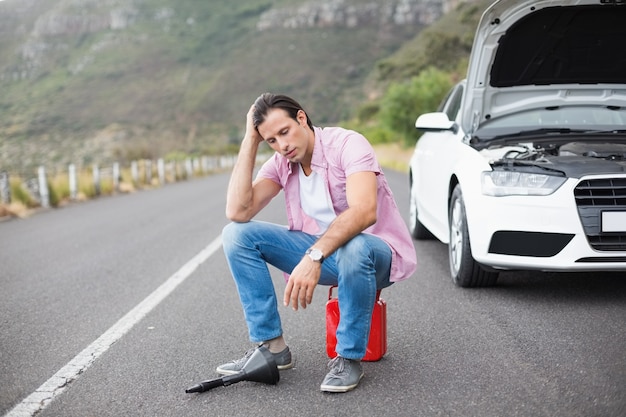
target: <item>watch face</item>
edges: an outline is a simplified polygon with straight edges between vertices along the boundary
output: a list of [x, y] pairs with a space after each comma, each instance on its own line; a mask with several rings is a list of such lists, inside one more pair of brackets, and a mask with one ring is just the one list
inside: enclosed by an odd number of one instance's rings
[[315, 261], [320, 261], [323, 257], [322, 252], [318, 249], [312, 249], [309, 254], [310, 258]]

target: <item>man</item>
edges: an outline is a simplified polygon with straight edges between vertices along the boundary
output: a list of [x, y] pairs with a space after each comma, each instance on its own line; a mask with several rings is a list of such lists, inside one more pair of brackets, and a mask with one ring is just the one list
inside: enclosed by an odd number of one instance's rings
[[[355, 132], [336, 127], [323, 129], [314, 126], [301, 106], [290, 97], [265, 93], [257, 99], [247, 114], [246, 130], [227, 191], [226, 215], [232, 222], [223, 229], [224, 250], [239, 293], [251, 341], [265, 345], [273, 355], [280, 370], [292, 368], [292, 356], [284, 338], [277, 306], [277, 298], [267, 264], [282, 270], [288, 278], [283, 299], [284, 305], [296, 309], [310, 305], [316, 285], [337, 285], [340, 310], [336, 349], [338, 356], [329, 362], [329, 370], [320, 387], [323, 392], [346, 392], [356, 387], [363, 376], [361, 360], [366, 350], [372, 313], [377, 290], [409, 277], [415, 269], [416, 261], [413, 243], [370, 145], [363, 136]], [[251, 219], [284, 189], [289, 228]], [[276, 152], [262, 167], [253, 181], [253, 174], [258, 148], [264, 141]], [[221, 374], [235, 374], [243, 367], [253, 351], [249, 350], [243, 358], [219, 366], [216, 371]]]

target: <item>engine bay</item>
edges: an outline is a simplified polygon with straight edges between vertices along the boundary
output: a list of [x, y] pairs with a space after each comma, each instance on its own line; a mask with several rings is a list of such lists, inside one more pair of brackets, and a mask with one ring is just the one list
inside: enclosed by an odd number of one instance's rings
[[619, 143], [588, 141], [576, 141], [560, 143], [537, 141], [484, 149], [480, 151], [483, 156], [487, 158], [494, 169], [524, 170], [533, 167], [539, 167], [544, 170], [557, 171], [568, 177], [578, 178], [585, 175], [622, 172], [626, 173], [626, 143]]

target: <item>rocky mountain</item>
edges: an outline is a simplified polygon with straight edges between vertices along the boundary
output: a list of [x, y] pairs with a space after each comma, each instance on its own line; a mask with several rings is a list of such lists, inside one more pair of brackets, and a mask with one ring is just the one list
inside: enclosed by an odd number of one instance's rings
[[256, 96], [265, 91], [283, 92], [298, 97], [319, 125], [336, 122], [348, 117], [367, 94], [362, 85], [376, 63], [394, 53], [423, 29], [464, 0], [330, 0], [314, 1], [292, 0], [212, 0], [208, 2], [193, 0], [5, 0], [0, 3], [0, 157], [0, 169], [27, 169], [44, 162], [63, 166], [69, 162], [87, 164], [123, 158], [161, 156], [174, 151], [211, 153], [221, 151], [230, 143], [238, 143], [245, 111]]
[[306, 3], [297, 7], [272, 8], [262, 14], [256, 28], [261, 31], [279, 28], [288, 29], [327, 28], [332, 27], [355, 28], [361, 26], [401, 25], [416, 24], [428, 25], [434, 22], [444, 13], [457, 5], [460, 0], [394, 0], [378, 2], [351, 3], [341, 0], [327, 1]]

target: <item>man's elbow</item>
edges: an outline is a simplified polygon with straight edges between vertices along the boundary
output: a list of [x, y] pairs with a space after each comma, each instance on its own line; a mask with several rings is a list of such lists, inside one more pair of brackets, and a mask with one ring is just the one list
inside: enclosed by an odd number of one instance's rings
[[234, 210], [227, 208], [225, 213], [228, 220], [234, 222], [239, 223], [243, 223], [247, 222], [251, 220], [250, 216], [240, 210]]
[[364, 222], [365, 226], [365, 228], [369, 227], [373, 225], [377, 222], [377, 211], [375, 208], [372, 210], [368, 210], [364, 213], [363, 214], [362, 218]]
[[377, 217], [375, 212], [374, 214], [367, 219], [367, 227], [369, 227], [373, 225], [377, 222]]

